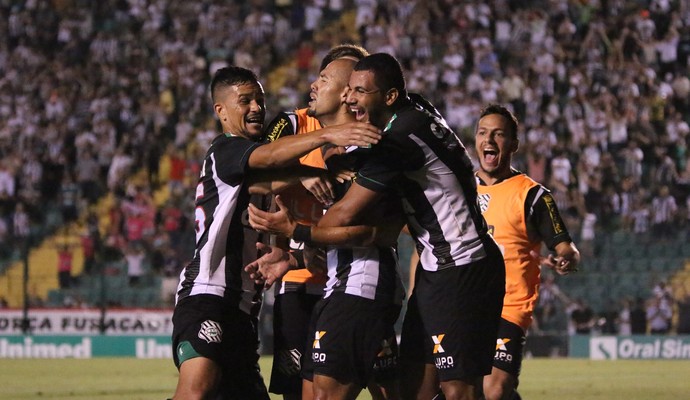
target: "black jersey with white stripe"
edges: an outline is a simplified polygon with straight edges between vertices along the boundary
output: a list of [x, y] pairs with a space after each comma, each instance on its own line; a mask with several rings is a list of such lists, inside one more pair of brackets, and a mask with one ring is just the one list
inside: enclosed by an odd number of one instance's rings
[[223, 134], [214, 139], [205, 157], [195, 195], [195, 219], [196, 245], [193, 258], [181, 273], [176, 300], [178, 302], [185, 297], [203, 294], [209, 294], [219, 296], [250, 315], [257, 316], [261, 303], [261, 285], [255, 285], [243, 268], [247, 263], [256, 259], [256, 251], [248, 252], [244, 246], [246, 240], [253, 248], [255, 240], [244, 234], [251, 231], [246, 222], [246, 214], [250, 196], [245, 185], [245, 177], [249, 156], [260, 144], [241, 137]]
[[409, 229], [415, 239], [423, 268], [430, 271], [434, 271], [454, 266], [463, 266], [487, 256], [481, 239], [487, 232], [487, 226], [478, 206], [476, 184], [471, 161], [464, 146], [439, 113], [434, 108], [415, 100], [406, 102], [392, 117], [385, 128], [380, 142], [372, 148], [372, 153], [367, 162], [358, 172], [356, 182], [364, 187], [377, 191], [396, 189], [400, 194]]
[[[327, 247], [327, 258], [328, 280], [326, 284], [324, 297], [328, 297], [335, 292], [341, 292], [373, 300], [378, 300], [395, 304], [401, 304], [404, 297], [404, 288], [400, 274], [398, 257], [396, 249], [392, 247], [375, 246], [343, 248]], [[343, 153], [329, 158], [326, 163], [330, 170], [349, 170], [356, 171], [364, 164], [371, 153], [371, 149], [348, 146]], [[378, 225], [385, 223], [395, 223], [400, 220], [402, 211], [397, 197], [391, 192], [371, 211], [372, 215], [368, 215], [364, 218], [367, 224]], [[348, 181], [335, 184], [336, 200], [340, 200], [352, 183]]]

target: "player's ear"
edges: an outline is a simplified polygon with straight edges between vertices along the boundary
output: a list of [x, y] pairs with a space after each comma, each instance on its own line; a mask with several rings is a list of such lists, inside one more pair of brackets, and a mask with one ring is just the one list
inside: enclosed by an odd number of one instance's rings
[[515, 137], [511, 145], [510, 152], [513, 153], [517, 152], [519, 148], [519, 143], [520, 145], [519, 139], [516, 137]]
[[387, 106], [391, 106], [396, 101], [399, 96], [399, 90], [395, 88], [391, 88], [386, 92], [385, 97], [385, 101]]
[[225, 117], [225, 109], [222, 103], [214, 103], [213, 107], [216, 114], [221, 121], [223, 121]]
[[342, 104], [346, 104], [347, 102], [348, 95], [350, 91], [350, 87], [346, 86], [342, 89], [340, 96], [340, 100]]

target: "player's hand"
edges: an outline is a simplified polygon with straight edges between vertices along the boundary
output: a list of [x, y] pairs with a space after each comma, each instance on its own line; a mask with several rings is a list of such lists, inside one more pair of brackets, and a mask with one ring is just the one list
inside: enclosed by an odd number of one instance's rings
[[530, 254], [533, 258], [539, 260], [540, 264], [549, 268], [553, 270], [560, 275], [566, 275], [572, 272], [578, 271], [576, 264], [570, 260], [564, 257], [560, 256], [554, 256], [553, 254], [549, 254], [545, 257], [543, 257], [538, 253], [534, 251], [531, 251]]
[[350, 122], [343, 124], [330, 126], [322, 129], [322, 137], [330, 143], [339, 146], [350, 146], [369, 147], [374, 144], [378, 143], [381, 138], [380, 130], [371, 124], [363, 122]]
[[290, 238], [297, 225], [296, 221], [282, 201], [280, 194], [275, 197], [276, 204], [279, 208], [277, 212], [273, 213], [264, 211], [249, 203], [248, 211], [249, 223], [256, 230], [268, 233], [282, 235]]
[[333, 178], [338, 182], [341, 183], [348, 181], [348, 182], [353, 180], [356, 174], [354, 171], [343, 169], [345, 170], [336, 171], [332, 173]]
[[321, 203], [327, 206], [332, 205], [335, 197], [335, 194], [333, 190], [333, 186], [329, 179], [325, 176], [318, 176], [316, 177], [308, 177], [300, 178], [302, 185]]
[[264, 285], [265, 288], [270, 288], [276, 280], [280, 279], [291, 269], [290, 256], [289, 252], [276, 247], [270, 246], [260, 242], [256, 242], [256, 247], [263, 255], [256, 260], [244, 267], [244, 269], [254, 281], [257, 284]]

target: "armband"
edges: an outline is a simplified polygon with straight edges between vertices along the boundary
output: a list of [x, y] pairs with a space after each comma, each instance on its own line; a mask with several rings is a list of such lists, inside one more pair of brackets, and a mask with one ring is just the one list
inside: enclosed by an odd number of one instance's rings
[[310, 244], [312, 239], [311, 234], [311, 226], [303, 225], [298, 223], [292, 235], [295, 241], [300, 242], [307, 244]]

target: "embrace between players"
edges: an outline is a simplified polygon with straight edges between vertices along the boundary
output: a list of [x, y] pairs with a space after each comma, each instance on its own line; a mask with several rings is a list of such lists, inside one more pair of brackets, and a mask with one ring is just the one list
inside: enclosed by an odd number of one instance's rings
[[[335, 46], [324, 58], [318, 78], [311, 85], [309, 108], [279, 114], [266, 130], [262, 87], [252, 72], [234, 66], [218, 70], [211, 85], [214, 108], [223, 130], [208, 149], [196, 194], [196, 248], [193, 261], [182, 271], [174, 314], [173, 351], [180, 374], [174, 399], [269, 399], [258, 366], [258, 317], [262, 289], [276, 283], [274, 362], [269, 389], [287, 399], [354, 399], [367, 386], [374, 399], [519, 399], [516, 389], [525, 337], [538, 292], [540, 263], [565, 274], [575, 269], [580, 259], [547, 189], [510, 167], [512, 155], [518, 149], [517, 122], [508, 110], [496, 105], [485, 108], [476, 127], [476, 147], [480, 168], [476, 174], [466, 150], [437, 110], [421, 96], [407, 92], [402, 70], [396, 58], [384, 53], [369, 55], [357, 45]], [[405, 291], [398, 271], [397, 238], [404, 224], [415, 240], [419, 261], [398, 347], [394, 325], [399, 316]], [[538, 255], [542, 241], [557, 254], [540, 259]], [[262, 196], [278, 192], [271, 213]], [[265, 133], [269, 143], [259, 143]], [[272, 234], [269, 246], [264, 233]], [[247, 212], [250, 226], [243, 222]]]

